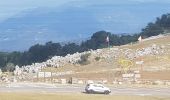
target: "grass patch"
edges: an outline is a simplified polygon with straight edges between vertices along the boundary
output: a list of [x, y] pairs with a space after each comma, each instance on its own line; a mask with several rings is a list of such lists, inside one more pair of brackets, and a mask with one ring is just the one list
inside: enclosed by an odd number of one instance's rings
[[98, 61], [102, 58], [99, 57], [95, 57], [95, 60]]

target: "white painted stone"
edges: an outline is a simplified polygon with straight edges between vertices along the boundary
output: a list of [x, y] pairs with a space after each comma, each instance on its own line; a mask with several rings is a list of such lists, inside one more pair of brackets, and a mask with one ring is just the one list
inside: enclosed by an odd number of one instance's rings
[[119, 86], [120, 85], [124, 84], [122, 82], [118, 82]]
[[136, 74], [139, 74], [140, 72], [141, 71], [137, 70], [133, 72]]
[[165, 82], [166, 85], [170, 86], [170, 82]]
[[103, 84], [107, 84], [108, 81], [107, 80], [103, 80]]
[[78, 84], [83, 84], [85, 83], [81, 80], [78, 80]]
[[134, 77], [134, 74], [122, 74], [122, 75], [123, 78], [127, 78]]
[[44, 72], [38, 72], [38, 77], [40, 78], [44, 78], [45, 76], [44, 77]]
[[61, 79], [61, 84], [66, 84], [67, 83], [66, 79]]
[[138, 65], [141, 65], [145, 62], [143, 61], [136, 61], [137, 66]]
[[87, 80], [87, 84], [91, 84], [95, 82], [91, 80]]
[[135, 74], [135, 78], [141, 78], [141, 74]]

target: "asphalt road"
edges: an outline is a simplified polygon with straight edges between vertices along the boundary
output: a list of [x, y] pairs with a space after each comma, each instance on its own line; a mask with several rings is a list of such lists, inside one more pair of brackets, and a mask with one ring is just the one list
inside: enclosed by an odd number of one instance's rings
[[[12, 83], [7, 85], [1, 86], [0, 87], [0, 92], [29, 92], [46, 93], [81, 93], [85, 92], [84, 89], [85, 86], [81, 85], [56, 85], [52, 84], [38, 83]], [[170, 88], [144, 88], [132, 87], [134, 88], [126, 87], [119, 87], [109, 86], [112, 92], [111, 95], [139, 95], [144, 96], [149, 95], [153, 95], [158, 96], [156, 95], [165, 96], [170, 96]]]

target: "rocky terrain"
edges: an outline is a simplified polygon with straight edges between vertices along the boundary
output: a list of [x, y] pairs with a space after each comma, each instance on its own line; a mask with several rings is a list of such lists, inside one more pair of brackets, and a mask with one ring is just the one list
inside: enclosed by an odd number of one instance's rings
[[[81, 79], [81, 83], [83, 83], [83, 80], [101, 80], [104, 82], [111, 82], [115, 83], [126, 80], [131, 80], [139, 83], [143, 80], [147, 82], [151, 80], [160, 84], [162, 83], [158, 82], [161, 80], [165, 82], [169, 82], [170, 78], [170, 73], [169, 75], [170, 69], [170, 35], [160, 35], [145, 39], [137, 43], [133, 43], [121, 46], [116, 46], [103, 49], [93, 50], [88, 51], [81, 53], [76, 53], [72, 55], [69, 54], [64, 57], [59, 56], [55, 56], [45, 62], [39, 63], [35, 63], [31, 65], [21, 66], [16, 66], [14, 73], [13, 71], [12, 81], [25, 80], [34, 80], [38, 78], [36, 77], [43, 78], [45, 74], [47, 78], [51, 77], [55, 80], [60, 78], [61, 79], [67, 79], [71, 77], [77, 78], [75, 80]], [[9, 81], [8, 75], [2, 75], [2, 73], [0, 70], [1, 81]]]

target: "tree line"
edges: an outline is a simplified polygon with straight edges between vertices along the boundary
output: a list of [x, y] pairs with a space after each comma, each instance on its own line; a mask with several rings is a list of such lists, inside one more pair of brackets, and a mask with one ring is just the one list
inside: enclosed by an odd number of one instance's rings
[[113, 34], [109, 32], [104, 31], [100, 31], [93, 34], [90, 39], [87, 40], [82, 42], [81, 44], [72, 43], [68, 43], [64, 45], [63, 45], [60, 43], [54, 43], [51, 41], [44, 44], [36, 44], [30, 47], [28, 51], [21, 52], [17, 51], [11, 52], [0, 52], [0, 68], [4, 71], [11, 71], [15, 68], [11, 66], [20, 65], [18, 66], [28, 65], [33, 63], [47, 61], [45, 60], [49, 59], [54, 56], [65, 56], [68, 54], [72, 54], [78, 52], [82, 52], [87, 51], [91, 49], [94, 50], [102, 48], [106, 48], [108, 46], [106, 40], [107, 37], [109, 37], [109, 40], [110, 46], [117, 46], [126, 44], [138, 41], [138, 37], [141, 36], [144, 38], [161, 34], [164, 34], [170, 31], [170, 14], [163, 14], [159, 19], [158, 17], [154, 23], [148, 23], [148, 24], [141, 32], [137, 34], [125, 35]]
[[148, 25], [144, 28], [143, 28], [141, 33], [139, 34], [143, 36], [143, 38], [146, 38], [151, 36], [155, 36], [161, 34], [169, 33], [170, 31], [170, 14], [168, 13], [169, 14], [164, 14], [160, 17], [157, 17], [156, 21], [154, 22], [148, 23]]

